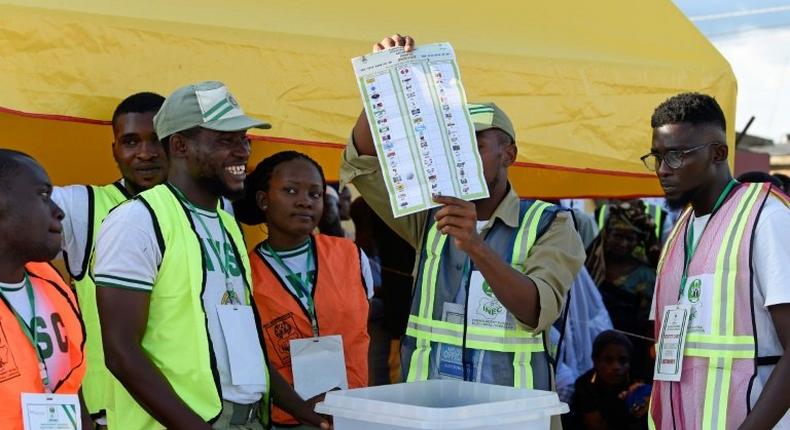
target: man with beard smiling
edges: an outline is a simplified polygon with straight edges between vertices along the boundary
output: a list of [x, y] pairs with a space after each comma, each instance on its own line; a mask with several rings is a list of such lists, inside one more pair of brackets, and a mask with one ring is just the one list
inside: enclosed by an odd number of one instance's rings
[[118, 181], [105, 185], [75, 185], [53, 188], [52, 198], [64, 212], [62, 241], [63, 259], [76, 290], [87, 335], [86, 350], [88, 365], [83, 383], [83, 394], [87, 408], [97, 422], [103, 424], [105, 405], [111, 386], [111, 378], [105, 366], [96, 302], [95, 285], [88, 273], [93, 254], [97, 230], [112, 208], [136, 194], [163, 182], [167, 175], [167, 158], [154, 130], [153, 118], [165, 100], [160, 94], [142, 92], [127, 97], [116, 108], [112, 117], [113, 142], [112, 153], [122, 177]]
[[[657, 107], [651, 119], [653, 131], [651, 152], [642, 158], [647, 168], [656, 172], [671, 208], [686, 208], [668, 239], [659, 263], [652, 315], [656, 322], [655, 332], [657, 341], [656, 378], [650, 412], [652, 429], [790, 429], [790, 397], [782, 383], [790, 380], [790, 359], [784, 351], [790, 346], [790, 291], [787, 287], [790, 276], [790, 214], [787, 197], [767, 183], [741, 184], [733, 179], [727, 163], [726, 123], [722, 110], [712, 97], [696, 93], [685, 93], [670, 98]], [[685, 336], [685, 349], [680, 351], [674, 345], [680, 336]], [[674, 350], [682, 353], [682, 365], [677, 354], [662, 354]], [[672, 326], [685, 328], [676, 334]]]
[[279, 406], [306, 423], [327, 426], [276, 372], [268, 373], [259, 321], [251, 302], [250, 267], [240, 230], [232, 216], [219, 207], [220, 197], [233, 197], [243, 193], [250, 148], [246, 133], [250, 127], [269, 128], [267, 123], [246, 116], [226, 87], [221, 82], [204, 82], [180, 88], [168, 97], [153, 121], [171, 162], [168, 182], [146, 191], [114, 210], [102, 224], [96, 246], [95, 278], [107, 367], [119, 381], [114, 384], [112, 407], [108, 410], [109, 427], [127, 430], [174, 429], [260, 429], [268, 424], [270, 392]]

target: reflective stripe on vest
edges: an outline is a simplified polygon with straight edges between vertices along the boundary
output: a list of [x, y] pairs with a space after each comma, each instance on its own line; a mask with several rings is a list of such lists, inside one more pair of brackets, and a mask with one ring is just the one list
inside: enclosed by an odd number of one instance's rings
[[[213, 347], [209, 336], [202, 296], [206, 281], [204, 251], [188, 212], [167, 184], [161, 184], [141, 193], [136, 198], [144, 203], [151, 213], [162, 254], [162, 261], [151, 292], [147, 325], [141, 343], [142, 347], [185, 404], [208, 423], [217, 419], [222, 411], [222, 402], [216, 361], [212, 355]], [[145, 430], [163, 428], [116, 380], [114, 384], [113, 404], [108, 412], [109, 427], [127, 430]], [[245, 296], [251, 305], [251, 269], [244, 242], [237, 223], [231, 215], [220, 209], [218, 204], [217, 214], [229, 238], [247, 288]], [[263, 396], [260, 419], [267, 426], [269, 419], [270, 386], [268, 368], [263, 364], [267, 388]], [[263, 340], [260, 327], [256, 327], [259, 339]]]
[[91, 414], [95, 414], [107, 408], [106, 404], [111, 401], [112, 385], [113, 377], [105, 365], [103, 347], [96, 298], [96, 287], [91, 275], [93, 263], [95, 242], [102, 222], [113, 208], [128, 199], [128, 194], [119, 182], [101, 186], [89, 186], [89, 213], [92, 217], [87, 236], [86, 248], [83, 263], [83, 272], [79, 275], [74, 277], [72, 283], [77, 292], [77, 296], [86, 332], [86, 355], [88, 364], [82, 387], [82, 392], [86, 407]]
[[[408, 383], [428, 379], [431, 348], [431, 341], [462, 347], [464, 343], [464, 324], [433, 320], [433, 312], [435, 289], [443, 249], [448, 235], [440, 234], [434, 222], [427, 233], [425, 244], [425, 259], [421, 278], [419, 315], [410, 315], [407, 326], [406, 335], [416, 338], [416, 347], [412, 354], [407, 377]], [[471, 326], [466, 326], [466, 346], [472, 349], [501, 352], [514, 353], [514, 388], [533, 388], [533, 378], [530, 360], [532, 353], [544, 351], [542, 334], [534, 334], [516, 324], [514, 329], [496, 329]], [[526, 270], [522, 262], [536, 240], [539, 222], [545, 209], [552, 205], [537, 200], [525, 213], [513, 244], [511, 267], [523, 274]]]
[[[745, 345], [749, 346], [749, 351], [740, 351], [747, 356], [737, 358], [754, 358], [754, 338], [750, 336], [734, 336], [735, 294], [735, 278], [739, 250], [749, 215], [758, 199], [761, 184], [751, 184], [736, 209], [736, 215], [731, 220], [727, 228], [724, 239], [718, 252], [714, 277], [711, 323], [711, 332], [713, 336], [706, 337], [689, 335], [688, 341], [695, 342], [696, 348], [684, 351], [685, 355], [699, 354], [710, 359], [706, 384], [705, 398], [702, 427], [708, 429], [725, 429], [727, 422], [726, 418], [733, 360], [733, 346], [744, 345], [744, 338], [748, 338]], [[721, 274], [729, 273], [726, 279]]]

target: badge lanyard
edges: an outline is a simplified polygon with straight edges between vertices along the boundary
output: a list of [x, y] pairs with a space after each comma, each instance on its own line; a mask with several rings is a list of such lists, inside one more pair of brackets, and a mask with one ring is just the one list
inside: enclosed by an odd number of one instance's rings
[[[33, 347], [36, 353], [39, 364], [40, 376], [42, 380], [45, 390], [49, 391], [48, 387], [49, 383], [48, 373], [44, 359], [38, 343], [38, 333], [35, 329], [35, 324], [28, 325], [16, 310], [12, 308], [12, 311], [26, 336], [32, 344]], [[35, 321], [36, 315], [35, 294], [34, 296], [33, 287], [26, 272], [24, 275], [24, 285], [27, 297], [30, 304], [32, 316], [32, 321]]]
[[[692, 258], [700, 241], [698, 240], [694, 245], [694, 223], [690, 216], [689, 219], [689, 226], [685, 238], [684, 254], [685, 253], [684, 265], [678, 299], [681, 298], [685, 290], [688, 279], [688, 269]], [[731, 179], [718, 198], [711, 212], [711, 217], [715, 214], [731, 191], [738, 183], [735, 179]], [[699, 236], [701, 237], [708, 225], [710, 220], [709, 219]]]
[[[225, 252], [225, 248], [229, 243], [221, 218], [217, 213], [222, 236], [221, 249], [217, 251], [213, 246], [209, 246], [215, 256], [218, 260], [221, 270], [225, 278], [225, 284], [226, 290], [230, 304], [241, 305], [241, 301], [233, 288], [229, 273], [230, 263], [230, 255], [226, 255], [224, 262], [221, 255]], [[173, 189], [180, 200], [187, 205], [190, 211], [196, 215], [196, 217], [212, 243], [215, 242], [211, 233], [204, 221], [203, 216], [199, 211], [183, 194], [177, 187], [173, 186]]]
[[273, 257], [279, 266], [286, 271], [289, 279], [296, 279], [295, 283], [300, 292], [306, 296], [308, 312], [310, 318], [314, 337], [318, 337], [319, 335], [318, 327], [314, 304], [314, 300], [309, 287], [310, 282], [309, 277], [309, 272], [313, 257], [312, 252], [312, 244], [308, 244], [308, 252], [306, 268], [305, 279], [293, 273], [293, 272], [282, 260], [278, 253], [271, 248], [270, 244], [266, 241], [265, 245], [266, 249]]

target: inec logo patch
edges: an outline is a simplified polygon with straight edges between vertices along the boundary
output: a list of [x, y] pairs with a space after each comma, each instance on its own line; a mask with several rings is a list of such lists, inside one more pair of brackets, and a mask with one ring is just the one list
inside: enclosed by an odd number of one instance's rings
[[504, 307], [494, 295], [490, 285], [484, 281], [481, 288], [486, 297], [482, 297], [477, 310], [477, 314], [488, 320], [497, 318], [498, 315], [504, 311]]
[[687, 295], [688, 301], [691, 303], [698, 303], [700, 299], [701, 293], [702, 281], [699, 279], [694, 279], [689, 287]]

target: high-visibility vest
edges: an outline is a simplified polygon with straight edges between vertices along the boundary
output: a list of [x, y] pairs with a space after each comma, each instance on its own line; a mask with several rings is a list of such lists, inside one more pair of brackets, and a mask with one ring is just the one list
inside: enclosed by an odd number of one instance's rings
[[85, 351], [87, 359], [87, 366], [82, 388], [82, 394], [88, 411], [92, 414], [99, 413], [107, 408], [106, 403], [111, 401], [112, 385], [112, 376], [105, 366], [99, 318], [96, 300], [96, 286], [89, 272], [93, 263], [95, 242], [99, 228], [102, 222], [113, 208], [131, 197], [126, 189], [118, 182], [102, 186], [86, 186], [88, 198], [88, 216], [91, 221], [88, 225], [85, 248], [85, 253], [82, 260], [82, 267], [73, 268], [68, 265], [69, 257], [64, 253], [64, 259], [68, 271], [72, 278], [72, 284], [76, 290], [86, 334], [86, 340]]
[[[367, 294], [360, 267], [360, 255], [358, 247], [348, 239], [316, 234], [313, 243], [317, 270], [313, 295], [318, 328], [320, 336], [341, 335], [342, 339], [349, 388], [359, 388], [368, 386], [368, 352], [370, 340], [367, 328], [369, 309]], [[311, 320], [301, 301], [295, 296], [277, 273], [259, 252], [259, 245], [250, 252], [255, 303], [261, 317], [261, 325], [266, 339], [267, 355], [271, 363], [289, 383], [293, 383], [289, 340], [313, 337]], [[272, 419], [275, 426], [299, 424], [297, 420], [279, 408], [273, 406]]]
[[[655, 229], [654, 231], [657, 239], [661, 241], [662, 237], [665, 214], [664, 210], [659, 205], [649, 204], [645, 203], [645, 212], [655, 222]], [[602, 204], [598, 211], [597, 222], [599, 231], [604, 229], [609, 213], [609, 204]]]
[[[202, 296], [206, 281], [204, 251], [187, 209], [174, 193], [169, 184], [161, 184], [139, 194], [135, 199], [141, 200], [150, 211], [162, 255], [159, 271], [151, 291], [147, 325], [140, 345], [184, 403], [207, 422], [213, 422], [220, 417], [222, 409], [221, 388], [212, 345], [209, 336]], [[151, 430], [164, 428], [140, 406], [118, 381], [113, 381], [114, 394], [113, 403], [108, 411], [108, 424], [111, 429], [128, 430]], [[246, 284], [246, 298], [251, 305], [250, 266], [241, 232], [234, 218], [218, 206], [217, 212], [228, 236]], [[268, 369], [265, 362], [261, 364], [266, 376], [266, 389], [259, 419], [268, 427], [269, 407], [269, 380]], [[264, 345], [261, 330], [256, 327], [259, 341]], [[258, 317], [254, 305], [252, 310]]]
[[[735, 429], [743, 422], [750, 408], [749, 399], [758, 360], [756, 353], [752, 299], [753, 292], [751, 262], [753, 234], [759, 214], [769, 196], [773, 195], [787, 203], [786, 197], [770, 192], [770, 184], [741, 184], [733, 189], [723, 204], [710, 218], [688, 266], [688, 277], [712, 274], [712, 286], [701, 286], [687, 285], [684, 293], [695, 298], [700, 294], [712, 294], [710, 314], [710, 333], [691, 332], [687, 335], [680, 382], [655, 381], [648, 420], [651, 429], [706, 430]], [[678, 303], [685, 258], [685, 243], [686, 229], [694, 211], [689, 206], [681, 216], [666, 244], [659, 263], [655, 297], [655, 333], [657, 339], [660, 332], [664, 307]]]
[[[513, 329], [480, 327], [467, 324], [466, 317], [463, 323], [442, 321], [440, 312], [434, 312], [443, 305], [435, 292], [441, 288], [445, 278], [444, 273], [453, 269], [446, 262], [448, 253], [454, 245], [448, 236], [438, 232], [432, 213], [428, 218], [417, 273], [412, 304], [402, 348], [402, 359], [406, 381], [411, 382], [429, 379], [434, 344], [441, 343], [466, 349], [508, 354], [512, 355], [512, 372], [499, 372], [497, 384], [522, 388], [551, 390], [551, 370], [550, 359], [544, 347], [545, 338], [544, 333], [533, 333], [516, 322]], [[511, 228], [497, 220], [485, 236], [486, 243], [493, 249], [501, 253], [514, 269], [522, 273], [526, 272], [525, 261], [532, 246], [549, 226], [559, 210], [556, 206], [540, 201], [523, 200], [520, 204], [519, 228]], [[468, 265], [469, 257], [465, 256]]]
[[[21, 393], [46, 393], [41, 377], [38, 355], [6, 299], [0, 295], [0, 405], [0, 427], [4, 430], [22, 430], [23, 424], [21, 401]], [[54, 268], [47, 263], [28, 263], [25, 267], [36, 297], [44, 297], [61, 318], [57, 323], [62, 337], [57, 341], [66, 343], [70, 370], [60, 375], [48, 375], [50, 379], [54, 378], [58, 379], [54, 393], [61, 394], [75, 394], [79, 392], [86, 366], [83, 345], [85, 334], [80, 318], [76, 299], [71, 291]]]

